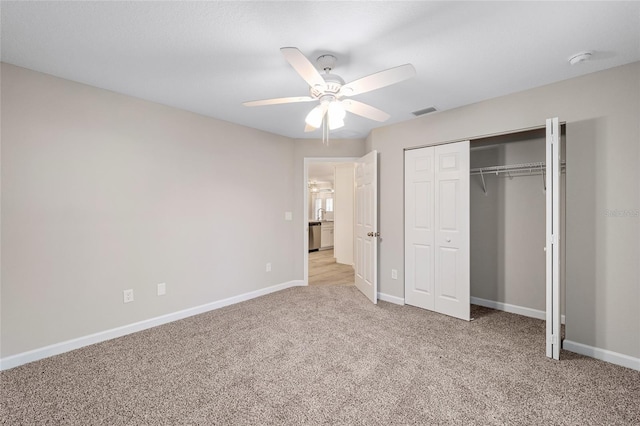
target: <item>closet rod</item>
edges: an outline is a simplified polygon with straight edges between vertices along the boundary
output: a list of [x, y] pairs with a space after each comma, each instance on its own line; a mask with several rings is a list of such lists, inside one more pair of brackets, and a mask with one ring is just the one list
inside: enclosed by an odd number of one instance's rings
[[[506, 174], [510, 178], [517, 176], [524, 176], [543, 175], [543, 182], [544, 190], [546, 190], [546, 185], [545, 176], [546, 166], [545, 162], [535, 162], [533, 163], [525, 163], [508, 165], [483, 167], [470, 169], [470, 175], [480, 175], [481, 177], [482, 188], [485, 195], [487, 195], [486, 184], [484, 177], [487, 174], [494, 174], [498, 176], [501, 174]], [[566, 163], [564, 160], [561, 164], [561, 171], [566, 170]]]
[[[525, 163], [508, 165], [494, 166], [482, 167], [470, 169], [470, 175], [480, 175], [493, 174], [497, 175], [506, 173], [507, 174], [536, 174], [540, 174], [546, 167], [545, 162], [536, 162], [532, 163]], [[566, 162], [562, 161], [561, 165], [563, 169], [566, 167]]]

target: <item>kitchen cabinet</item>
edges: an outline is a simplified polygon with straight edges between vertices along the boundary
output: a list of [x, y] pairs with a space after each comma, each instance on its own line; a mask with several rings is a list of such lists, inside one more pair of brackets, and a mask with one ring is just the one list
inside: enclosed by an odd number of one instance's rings
[[334, 247], [334, 222], [322, 222], [321, 227], [321, 249], [326, 249]]

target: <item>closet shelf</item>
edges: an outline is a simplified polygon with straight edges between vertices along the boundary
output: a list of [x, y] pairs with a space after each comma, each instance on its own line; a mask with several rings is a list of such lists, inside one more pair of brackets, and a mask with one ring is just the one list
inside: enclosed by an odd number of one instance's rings
[[[482, 167], [470, 169], [470, 175], [476, 175], [493, 174], [498, 175], [502, 174], [523, 175], [537, 175], [544, 172], [546, 166], [545, 162], [535, 162], [531, 163], [525, 163], [508, 165], [494, 166]], [[566, 167], [566, 162], [562, 161], [561, 165], [563, 169]]]
[[[470, 169], [470, 176], [481, 175], [483, 191], [487, 195], [486, 184], [484, 178], [485, 175], [505, 176], [511, 178], [517, 176], [525, 176], [542, 175], [544, 188], [546, 191], [546, 182], [544, 178], [546, 173], [546, 162], [535, 162], [531, 163], [526, 163], [506, 165], [482, 167]], [[566, 166], [566, 162], [562, 161], [561, 164], [561, 172], [565, 171]]]

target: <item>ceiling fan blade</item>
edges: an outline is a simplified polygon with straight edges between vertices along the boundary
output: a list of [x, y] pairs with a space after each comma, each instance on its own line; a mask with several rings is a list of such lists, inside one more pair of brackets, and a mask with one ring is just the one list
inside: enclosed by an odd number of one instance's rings
[[271, 105], [291, 103], [304, 102], [314, 101], [315, 99], [311, 97], [307, 96], [300, 97], [290, 97], [269, 99], [244, 102], [242, 105], [247, 106], [256, 106]]
[[285, 58], [301, 77], [308, 83], [310, 87], [319, 86], [324, 86], [325, 82], [324, 80], [314, 65], [295, 47], [284, 47], [280, 49]]
[[367, 104], [352, 99], [348, 99], [341, 102], [345, 110], [360, 116], [373, 120], [381, 122], [385, 121], [391, 116], [385, 112], [378, 109]]
[[339, 96], [352, 96], [371, 91], [397, 83], [413, 77], [416, 73], [415, 68], [410, 64], [405, 64], [400, 66], [381, 71], [359, 79], [342, 86], [339, 92]]

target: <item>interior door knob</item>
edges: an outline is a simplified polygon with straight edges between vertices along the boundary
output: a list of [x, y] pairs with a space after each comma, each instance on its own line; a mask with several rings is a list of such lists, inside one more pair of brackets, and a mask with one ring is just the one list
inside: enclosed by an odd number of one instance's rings
[[451, 242], [451, 238], [446, 238], [446, 242], [449, 242], [447, 243]]
[[372, 237], [373, 236], [373, 232], [369, 232], [368, 231], [367, 236]]

